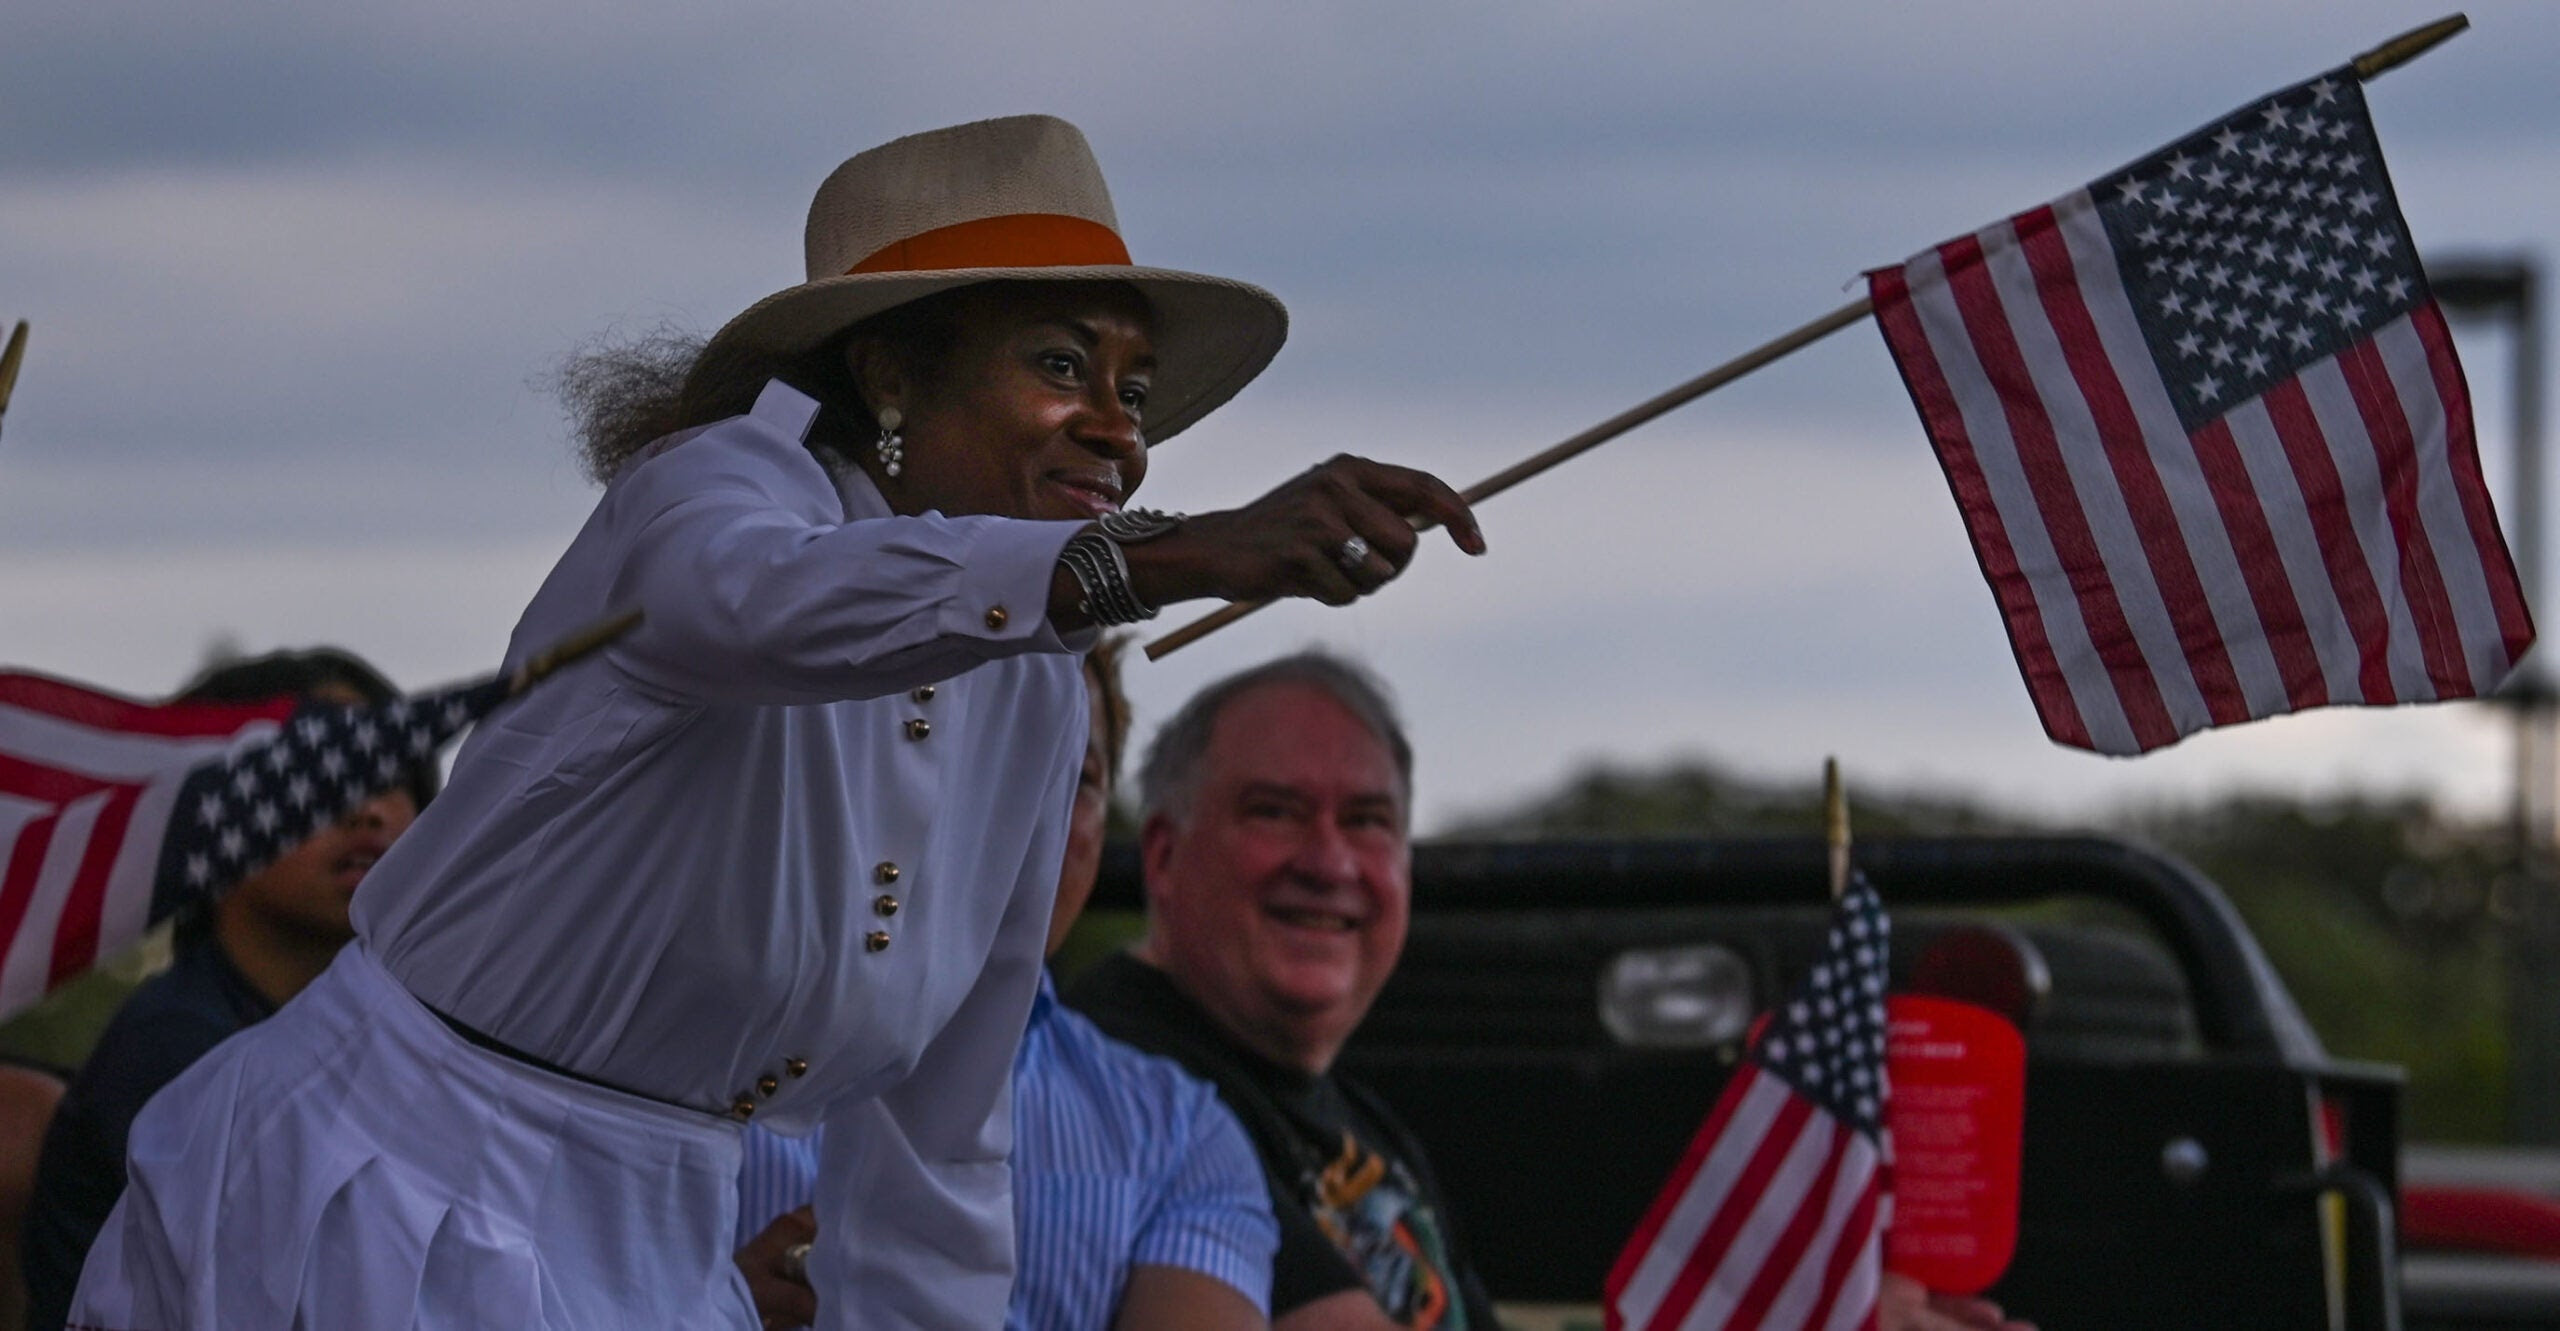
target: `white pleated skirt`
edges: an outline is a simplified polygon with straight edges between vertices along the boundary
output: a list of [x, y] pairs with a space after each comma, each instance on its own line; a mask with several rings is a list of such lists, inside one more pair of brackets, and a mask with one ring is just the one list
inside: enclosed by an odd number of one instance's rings
[[400, 986], [359, 943], [277, 1015], [231, 1038], [152, 1099], [133, 1125], [129, 1186], [85, 1265], [70, 1324], [95, 1331], [244, 1331], [249, 1329], [528, 1328], [580, 1331], [758, 1327], [730, 1253], [740, 1148], [737, 1124], [563, 1078], [467, 1044]]

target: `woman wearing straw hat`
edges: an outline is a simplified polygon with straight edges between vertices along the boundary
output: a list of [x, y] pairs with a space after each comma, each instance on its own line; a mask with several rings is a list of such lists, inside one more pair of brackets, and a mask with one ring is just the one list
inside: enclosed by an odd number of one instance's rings
[[72, 1324], [97, 1327], [753, 1327], [757, 1322], [729, 1254], [740, 1123], [827, 1131], [810, 1274], [831, 1327], [990, 1327], [1002, 1319], [1010, 1261], [1007, 1078], [1036, 977], [1087, 722], [1076, 654], [1096, 629], [1192, 596], [1357, 598], [1394, 576], [1416, 548], [1411, 518], [1443, 522], [1470, 552], [1483, 548], [1463, 501], [1423, 473], [1338, 457], [1241, 509], [1178, 520], [1121, 511], [1159, 443], [1234, 394], [1270, 360], [1286, 326], [1277, 301], [1244, 283], [1130, 265], [1097, 167], [1072, 125], [1026, 116], [907, 137], [850, 159], [820, 187], [808, 221], [809, 280], [752, 306], [712, 338], [670, 394], [620, 407], [606, 493], [517, 626], [510, 661], [606, 612], [643, 610], [640, 628], [476, 730], [436, 805], [371, 875], [355, 906], [360, 942], [291, 1006], [190, 1069], [135, 1124], [129, 1190], [87, 1266]]

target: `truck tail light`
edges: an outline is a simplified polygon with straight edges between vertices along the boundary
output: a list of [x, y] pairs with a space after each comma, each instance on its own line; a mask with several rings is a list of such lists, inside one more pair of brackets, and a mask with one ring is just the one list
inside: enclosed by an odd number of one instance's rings
[[2052, 990], [2051, 972], [2041, 951], [2027, 936], [2002, 924], [1987, 922], [1956, 925], [1937, 934], [1915, 959], [1905, 988], [1910, 992], [1960, 1000], [1993, 1010], [2023, 1031], [2029, 1030]]
[[2348, 1107], [2342, 1098], [2315, 1090], [2312, 1106], [2316, 1165], [2326, 1165], [2344, 1157], [2347, 1143]]

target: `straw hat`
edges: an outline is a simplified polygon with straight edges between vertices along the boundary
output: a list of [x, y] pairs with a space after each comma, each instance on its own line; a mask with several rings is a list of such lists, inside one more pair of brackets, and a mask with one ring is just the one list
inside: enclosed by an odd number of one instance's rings
[[936, 292], [990, 280], [1114, 280], [1137, 287], [1154, 306], [1156, 367], [1146, 414], [1146, 436], [1158, 443], [1230, 398], [1266, 366], [1286, 336], [1286, 309], [1262, 288], [1229, 279], [1131, 265], [1103, 179], [1082, 132], [1061, 119], [1035, 115], [986, 120], [904, 137], [850, 158], [822, 183], [813, 200], [806, 229], [807, 282], [759, 300], [714, 335], [713, 347], [741, 344], [784, 353], [808, 350], [866, 317]]

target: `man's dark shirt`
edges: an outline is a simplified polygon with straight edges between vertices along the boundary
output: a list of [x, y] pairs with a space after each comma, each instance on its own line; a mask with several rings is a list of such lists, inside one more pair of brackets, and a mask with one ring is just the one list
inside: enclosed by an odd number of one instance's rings
[[1425, 1331], [1495, 1331], [1491, 1305], [1449, 1226], [1448, 1210], [1420, 1145], [1372, 1091], [1336, 1073], [1317, 1077], [1272, 1063], [1232, 1041], [1158, 969], [1120, 953], [1090, 967], [1067, 990], [1067, 1000], [1117, 1040], [1172, 1058], [1215, 1086], [1253, 1140], [1271, 1186], [1282, 1237], [1275, 1262], [1271, 1308], [1275, 1320], [1301, 1306], [1345, 1290], [1366, 1289], [1397, 1322]]
[[31, 1331], [60, 1331], [85, 1258], [125, 1186], [127, 1141], [133, 1118], [152, 1095], [228, 1036], [272, 1014], [276, 1007], [256, 991], [209, 936], [184, 944], [170, 969], [137, 988], [107, 1027], [86, 1064], [71, 1081], [45, 1136], [22, 1243]]

